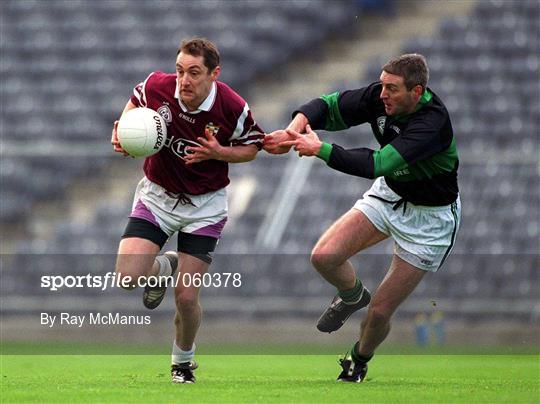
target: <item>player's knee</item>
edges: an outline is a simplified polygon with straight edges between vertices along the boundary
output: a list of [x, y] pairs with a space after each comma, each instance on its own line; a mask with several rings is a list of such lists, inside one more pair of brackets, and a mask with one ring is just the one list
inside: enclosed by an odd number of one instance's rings
[[199, 303], [198, 294], [190, 290], [186, 290], [176, 294], [176, 303], [178, 311], [182, 313], [185, 312], [191, 312], [198, 309]]
[[312, 251], [310, 260], [312, 264], [319, 272], [323, 272], [327, 270], [332, 269], [338, 266], [342, 263], [339, 257], [334, 253], [324, 246], [320, 246], [316, 245]]

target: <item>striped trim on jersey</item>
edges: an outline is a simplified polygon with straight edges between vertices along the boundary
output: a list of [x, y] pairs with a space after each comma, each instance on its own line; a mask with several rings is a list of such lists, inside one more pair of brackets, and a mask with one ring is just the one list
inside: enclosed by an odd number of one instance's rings
[[154, 72], [153, 72], [148, 75], [148, 76], [144, 81], [140, 83], [134, 88], [133, 93], [136, 98], [137, 98], [140, 107], [146, 107], [147, 105], [145, 88], [148, 81], [153, 74], [154, 76]]
[[238, 119], [236, 127], [232, 135], [229, 139], [233, 145], [243, 144], [245, 145], [247, 144], [260, 143], [261, 139], [261, 135], [259, 132], [255, 132], [251, 129], [256, 125], [255, 121], [248, 129], [244, 128], [245, 122], [250, 113], [249, 105], [246, 103], [244, 106], [243, 110]]

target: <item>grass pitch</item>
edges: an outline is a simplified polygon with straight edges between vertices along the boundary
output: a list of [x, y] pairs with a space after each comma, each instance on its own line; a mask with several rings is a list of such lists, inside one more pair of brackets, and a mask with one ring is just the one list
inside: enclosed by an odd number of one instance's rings
[[537, 403], [540, 399], [540, 367], [539, 356], [535, 354], [521, 355], [418, 355], [412, 354], [400, 355], [380, 354], [371, 361], [366, 382], [359, 384], [339, 383], [335, 381], [340, 369], [335, 355], [197, 355], [200, 367], [196, 373], [198, 380], [195, 385], [173, 385], [169, 380], [169, 355], [15, 355], [2, 355], [1, 372], [1, 402], [169, 402], [181, 400], [185, 402], [368, 402], [464, 402], [471, 403], [482, 402]]

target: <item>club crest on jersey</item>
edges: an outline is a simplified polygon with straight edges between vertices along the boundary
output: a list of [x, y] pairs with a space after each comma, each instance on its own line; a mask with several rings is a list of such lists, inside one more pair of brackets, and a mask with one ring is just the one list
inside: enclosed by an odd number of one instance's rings
[[171, 123], [172, 121], [172, 114], [170, 109], [168, 105], [162, 105], [162, 106], [158, 108], [156, 112], [164, 119], [166, 123]]
[[187, 150], [185, 148], [190, 147], [201, 146], [201, 144], [191, 140], [180, 138], [176, 139], [171, 143], [170, 148], [173, 153], [178, 157], [182, 159], [184, 159], [186, 155], [194, 153]]
[[384, 132], [385, 125], [386, 121], [386, 116], [381, 116], [377, 118], [377, 125], [379, 129], [380, 134], [382, 135]]
[[207, 124], [205, 128], [205, 133], [209, 133], [214, 136], [216, 136], [220, 128], [219, 126], [215, 125], [211, 122]]

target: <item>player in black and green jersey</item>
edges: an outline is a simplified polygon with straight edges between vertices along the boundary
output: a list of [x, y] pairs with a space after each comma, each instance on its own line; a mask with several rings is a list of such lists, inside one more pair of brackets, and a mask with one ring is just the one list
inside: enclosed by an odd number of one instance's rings
[[[338, 293], [319, 320], [317, 326], [320, 331], [331, 332], [339, 329], [352, 313], [369, 304], [368, 313], [362, 324], [359, 340], [354, 345], [350, 355], [342, 361], [343, 370], [337, 380], [359, 382], [363, 380], [367, 372], [367, 363], [389, 332], [391, 317], [397, 308], [417, 286], [427, 271], [436, 272], [448, 255], [454, 243], [460, 220], [460, 204], [457, 181], [458, 157], [449, 114], [439, 97], [428, 86], [428, 68], [424, 57], [416, 54], [407, 54], [391, 60], [383, 66], [380, 81], [360, 89], [325, 95], [307, 103], [294, 112], [292, 121], [286, 130], [273, 132], [265, 138], [265, 151], [277, 154], [286, 152], [292, 147], [302, 156], [316, 156], [322, 159], [332, 168], [345, 173], [376, 180], [372, 186], [355, 205], [323, 234], [313, 250], [311, 259], [314, 266], [321, 275], [338, 289]], [[360, 251], [389, 237], [395, 240], [393, 259], [387, 274], [372, 299], [369, 290], [362, 285], [348, 259]], [[338, 145], [322, 142], [313, 130], [337, 131], [368, 122], [381, 148], [377, 151], [366, 148], [345, 149]]]

